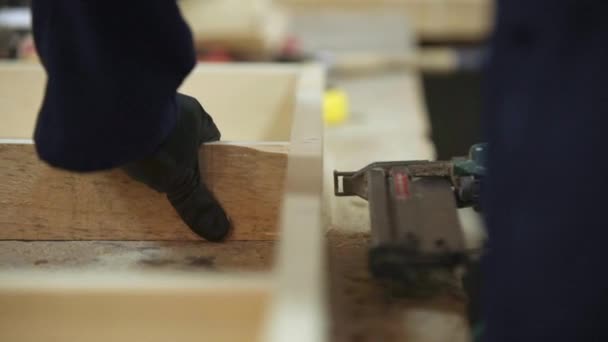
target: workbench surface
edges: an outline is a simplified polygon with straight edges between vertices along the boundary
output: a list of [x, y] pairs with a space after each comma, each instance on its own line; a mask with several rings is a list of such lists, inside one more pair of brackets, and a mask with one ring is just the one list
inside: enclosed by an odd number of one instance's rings
[[[348, 93], [350, 99], [351, 119], [342, 125], [326, 128], [325, 176], [326, 200], [332, 223], [328, 236], [332, 318], [331, 341], [342, 342], [352, 341], [419, 342], [469, 342], [469, 331], [465, 313], [466, 301], [456, 278], [452, 286], [435, 294], [416, 299], [401, 291], [370, 277], [367, 266], [367, 254], [369, 246], [369, 217], [367, 203], [359, 198], [337, 198], [333, 196], [332, 178], [328, 177], [334, 169], [345, 171], [357, 170], [374, 161], [432, 159], [434, 155], [433, 146], [428, 134], [430, 130], [422, 98], [422, 91], [418, 73], [411, 70], [335, 78], [334, 83]], [[475, 230], [477, 217], [470, 211], [461, 212], [467, 233], [467, 244], [474, 245], [478, 242], [479, 237]]]
[[[369, 276], [366, 263], [369, 234], [331, 230], [328, 235], [330, 295], [332, 324], [330, 341], [339, 342], [387, 341], [465, 341], [467, 330], [463, 316], [465, 303], [461, 293], [447, 291], [439, 296], [416, 300], [395, 292], [385, 284], [380, 283]], [[251, 271], [269, 271], [272, 266], [275, 243], [270, 241], [233, 241], [223, 244], [213, 244], [205, 242], [140, 242], [118, 241], [62, 241], [44, 242], [0, 241], [0, 271], [28, 268], [50, 270], [67, 269], [152, 271], [175, 270], [190, 272], [211, 271], [223, 272], [240, 270]]]

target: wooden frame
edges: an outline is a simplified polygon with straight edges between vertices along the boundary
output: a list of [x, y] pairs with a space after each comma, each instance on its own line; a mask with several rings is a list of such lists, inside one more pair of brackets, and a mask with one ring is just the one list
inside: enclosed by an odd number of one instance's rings
[[[32, 144], [31, 137], [38, 107], [41, 102], [45, 76], [40, 67], [4, 64], [0, 70], [3, 81], [0, 85], [0, 112], [5, 123], [0, 127], [0, 149], [0, 179], [4, 180], [0, 187], [0, 198], [12, 198], [3, 203], [5, 210], [0, 211], [0, 240], [195, 240], [199, 239], [182, 222], [163, 196], [132, 180], [119, 171], [84, 174], [76, 174], [54, 169], [39, 161]], [[202, 162], [202, 175], [227, 210], [236, 228], [232, 240], [271, 240], [276, 238], [280, 205], [282, 197], [292, 121], [297, 99], [296, 69], [267, 66], [243, 66], [235, 68], [200, 66], [191, 74], [182, 86], [181, 91], [199, 98], [214, 117], [223, 134], [223, 139], [240, 141], [207, 145], [201, 150]], [[265, 85], [263, 91], [252, 92], [261, 82]]]
[[[322, 198], [322, 133], [321, 112], [323, 77], [321, 69], [315, 66], [299, 67], [256, 65], [252, 66], [199, 66], [182, 87], [185, 92], [200, 98], [205, 94], [217, 94], [204, 102], [208, 110], [214, 114], [227, 139], [239, 138], [224, 122], [221, 102], [232, 105], [227, 115], [243, 115], [239, 110], [246, 107], [281, 112], [287, 109], [292, 115], [282, 124], [291, 126], [289, 142], [263, 141], [268, 135], [260, 134], [260, 141], [212, 144], [204, 147], [207, 168], [203, 173], [225, 205], [238, 192], [256, 190], [255, 186], [266, 180], [259, 192], [271, 192], [263, 186], [278, 187], [280, 200], [275, 217], [272, 211], [232, 214], [246, 222], [256, 219], [278, 222], [277, 226], [258, 230], [250, 229], [247, 224], [237, 225], [235, 237], [242, 240], [273, 239], [281, 233], [274, 268], [271, 272], [246, 273], [172, 272], [49, 272], [22, 270], [0, 272], [0, 341], [35, 341], [47, 339], [66, 341], [129, 341], [138, 340], [159, 341], [325, 341], [326, 333], [324, 270], [324, 225], [321, 218]], [[7, 125], [20, 120], [6, 112], [31, 114], [41, 94], [42, 71], [38, 66], [0, 65], [0, 111], [3, 123], [0, 135], [11, 139], [0, 140], [0, 240], [67, 239], [103, 239], [108, 236], [91, 235], [91, 231], [73, 230], [63, 236], [43, 233], [31, 234], [10, 226], [28, 221], [7, 221], [9, 207], [27, 215], [44, 215], [34, 206], [37, 188], [42, 182], [30, 182], [27, 178], [44, 176], [46, 182], [54, 182], [53, 177], [77, 177], [76, 185], [94, 181], [124, 189], [111, 197], [116, 202], [125, 192], [141, 202], [155, 195], [115, 174], [72, 175], [48, 168], [32, 158], [33, 151], [23, 138], [32, 127], [13, 125], [20, 135], [7, 137]], [[247, 100], [225, 101], [231, 95], [217, 90], [231, 91], [233, 87], [253, 87], [258, 90], [263, 82], [263, 95], [247, 105]], [[170, 233], [146, 235], [151, 240], [185, 240], [195, 238], [178, 230], [179, 222], [168, 218], [164, 228], [171, 226]], [[253, 170], [253, 184], [229, 184], [234, 174], [241, 174], [243, 170]], [[10, 182], [20, 181], [31, 185], [28, 203]], [[148, 202], [158, 212], [166, 211], [158, 197]], [[142, 236], [125, 235], [118, 229], [122, 239], [138, 239]], [[141, 221], [123, 221], [119, 224], [137, 226]], [[12, 205], [16, 199], [22, 200], [20, 208]], [[95, 188], [90, 193], [98, 196], [100, 188]], [[244, 201], [232, 209], [247, 206]], [[270, 164], [276, 173], [267, 173]], [[274, 131], [285, 134], [280, 127]]]

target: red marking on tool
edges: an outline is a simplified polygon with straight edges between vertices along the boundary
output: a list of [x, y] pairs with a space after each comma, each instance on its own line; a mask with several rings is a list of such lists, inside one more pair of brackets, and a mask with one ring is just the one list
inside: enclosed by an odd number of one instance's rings
[[404, 200], [410, 198], [409, 181], [409, 177], [406, 173], [400, 172], [393, 172], [393, 177], [394, 181], [395, 191], [396, 198]]

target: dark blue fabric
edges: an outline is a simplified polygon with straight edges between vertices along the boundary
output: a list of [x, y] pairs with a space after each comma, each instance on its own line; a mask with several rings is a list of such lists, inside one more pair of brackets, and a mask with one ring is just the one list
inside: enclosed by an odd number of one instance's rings
[[116, 0], [33, 0], [32, 7], [34, 35], [37, 49], [48, 75], [48, 82], [43, 103], [40, 110], [34, 137], [38, 153], [42, 159], [55, 166], [76, 171], [88, 171], [112, 168], [152, 153], [173, 128], [176, 118], [175, 91], [194, 65], [195, 57], [191, 33], [180, 14], [175, 0], [120, 1]]
[[608, 151], [608, 19], [608, 2], [601, 0], [498, 0], [497, 30], [494, 34], [486, 88], [485, 129], [490, 146], [489, 161], [489, 179], [483, 190], [483, 198], [489, 232], [489, 253], [484, 260], [485, 279], [484, 284], [486, 342], [577, 342], [608, 341], [608, 269], [606, 256], [608, 240], [608, 164], [605, 157]]

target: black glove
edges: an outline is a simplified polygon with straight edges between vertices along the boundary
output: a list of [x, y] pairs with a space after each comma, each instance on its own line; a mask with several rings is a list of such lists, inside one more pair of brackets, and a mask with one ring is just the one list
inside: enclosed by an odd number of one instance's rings
[[154, 155], [129, 164], [123, 167], [127, 174], [134, 179], [143, 183], [158, 191], [166, 194], [168, 199], [185, 223], [198, 235], [210, 241], [221, 241], [228, 235], [231, 225], [225, 212], [213, 195], [200, 178], [198, 154], [200, 145], [205, 142], [216, 141], [222, 136], [212, 119], [195, 98], [177, 93], [178, 117], [176, 126]]

